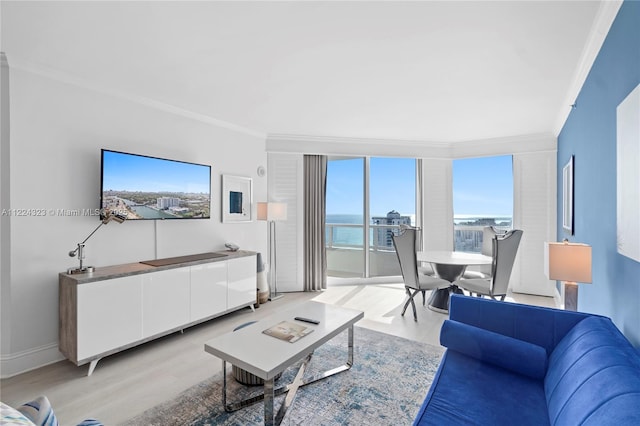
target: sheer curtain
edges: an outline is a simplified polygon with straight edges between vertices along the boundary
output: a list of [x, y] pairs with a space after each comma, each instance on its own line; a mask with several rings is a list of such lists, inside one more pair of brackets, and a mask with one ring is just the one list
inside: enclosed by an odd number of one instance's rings
[[327, 157], [320, 155], [304, 155], [304, 275], [304, 291], [315, 291], [326, 289], [326, 270], [327, 266], [325, 246], [325, 197], [326, 191]]

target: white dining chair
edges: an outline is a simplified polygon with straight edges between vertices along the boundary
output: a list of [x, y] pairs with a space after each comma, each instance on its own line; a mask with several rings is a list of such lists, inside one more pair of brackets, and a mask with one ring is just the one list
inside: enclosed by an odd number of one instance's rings
[[393, 242], [399, 262], [408, 299], [404, 305], [401, 315], [403, 316], [409, 304], [411, 304], [413, 310], [414, 320], [417, 321], [417, 315], [414, 298], [417, 293], [423, 292], [423, 305], [425, 300], [425, 291], [430, 290], [443, 289], [451, 286], [450, 282], [443, 279], [433, 277], [419, 272], [416, 254], [416, 229], [406, 229], [402, 234], [392, 236]]
[[[493, 257], [493, 240], [496, 235], [504, 235], [507, 231], [498, 229], [493, 226], [485, 226], [483, 229], [483, 238], [481, 250], [481, 254]], [[491, 278], [491, 265], [481, 265], [474, 267], [478, 270], [469, 269], [465, 270], [462, 278], [467, 279], [484, 279]]]
[[491, 271], [493, 275], [489, 278], [463, 279], [455, 281], [454, 285], [464, 290], [468, 291], [471, 295], [476, 294], [478, 297], [487, 296], [495, 300], [498, 296], [502, 302], [507, 294], [510, 277], [519, 245], [523, 232], [522, 230], [512, 230], [502, 236], [496, 235], [492, 240], [493, 251], [494, 253]]

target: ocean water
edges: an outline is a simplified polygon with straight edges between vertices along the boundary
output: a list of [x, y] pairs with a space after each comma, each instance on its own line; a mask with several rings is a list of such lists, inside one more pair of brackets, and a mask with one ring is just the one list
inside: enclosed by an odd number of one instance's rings
[[[328, 245], [351, 246], [362, 246], [364, 240], [363, 235], [364, 231], [362, 226], [349, 227], [337, 226], [332, 227], [328, 226], [326, 230], [326, 240]], [[487, 219], [493, 219], [496, 224], [507, 227], [511, 227], [512, 218], [506, 215], [496, 216], [489, 215], [483, 216], [472, 216], [467, 215], [463, 216], [454, 216], [454, 225], [478, 222], [477, 226], [481, 226], [486, 223]], [[363, 225], [363, 216], [355, 214], [327, 214], [326, 219], [326, 224], [342, 224]], [[373, 229], [370, 229], [370, 241], [374, 240]]]
[[[475, 216], [465, 215], [454, 216], [454, 224], [459, 225], [457, 224], [472, 222], [480, 222], [493, 219], [496, 224], [507, 223], [511, 226], [512, 217], [505, 215], [496, 216], [492, 215]], [[355, 214], [327, 214], [326, 219], [326, 223], [333, 224], [363, 224], [363, 216]]]
[[[364, 241], [363, 228], [361, 227], [326, 227], [326, 240], [329, 246], [335, 245], [362, 246]], [[363, 215], [345, 214], [326, 214], [326, 224], [354, 224], [363, 225]]]
[[326, 223], [335, 224], [363, 224], [363, 216], [355, 214], [326, 214]]

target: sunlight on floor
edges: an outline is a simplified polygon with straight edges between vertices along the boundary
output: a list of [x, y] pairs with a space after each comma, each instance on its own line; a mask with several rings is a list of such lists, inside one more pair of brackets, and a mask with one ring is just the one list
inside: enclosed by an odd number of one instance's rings
[[[448, 315], [430, 310], [427, 306], [422, 304], [422, 295], [416, 295], [415, 300], [418, 320], [414, 320], [411, 306], [407, 310], [404, 316], [400, 315], [406, 299], [406, 294], [401, 279], [391, 281], [378, 279], [368, 283], [361, 279], [332, 278], [328, 279], [328, 289], [314, 296], [313, 300], [359, 310], [364, 311], [366, 315], [357, 325], [369, 329], [435, 345], [439, 345], [439, 334], [442, 324]], [[554, 298], [514, 293], [510, 293], [504, 301], [549, 307], [557, 307]]]
[[330, 291], [326, 291], [313, 299], [320, 302], [328, 303], [348, 308], [361, 310], [365, 312], [365, 319], [382, 323], [389, 324], [393, 321], [394, 317], [400, 315], [400, 310], [406, 298], [406, 293], [402, 284], [372, 284], [370, 285], [343, 285], [331, 287]]

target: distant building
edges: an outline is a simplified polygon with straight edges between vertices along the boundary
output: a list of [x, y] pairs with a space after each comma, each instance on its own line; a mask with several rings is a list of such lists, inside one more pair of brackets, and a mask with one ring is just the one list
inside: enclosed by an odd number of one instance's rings
[[[411, 216], [403, 216], [395, 210], [393, 210], [387, 213], [386, 217], [372, 217], [372, 225], [392, 225], [396, 226], [403, 225], [407, 225], [411, 226]], [[397, 233], [395, 228], [382, 227], [380, 228], [374, 228], [374, 245], [380, 248], [386, 248], [393, 249], [393, 245], [392, 236]]]
[[470, 252], [480, 253], [482, 249], [483, 239], [483, 234], [482, 229], [486, 226], [493, 226], [498, 229], [506, 230], [511, 229], [511, 218], [505, 217], [494, 218], [480, 217], [454, 222], [454, 247], [455, 251]]
[[181, 207], [173, 206], [168, 208], [171, 212], [178, 214], [182, 214], [187, 213], [189, 212], [189, 208], [185, 207]]
[[159, 197], [161, 198], [157, 198], [157, 208], [161, 210], [167, 209], [171, 207], [175, 207], [179, 206], [180, 202], [180, 198], [166, 197]]

